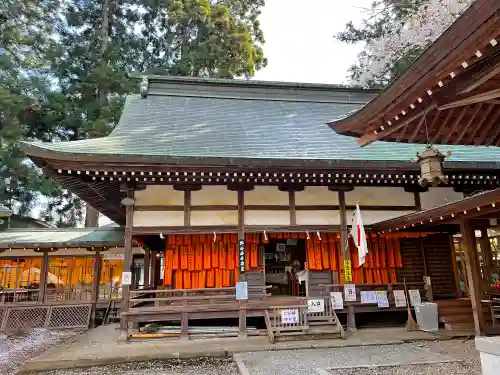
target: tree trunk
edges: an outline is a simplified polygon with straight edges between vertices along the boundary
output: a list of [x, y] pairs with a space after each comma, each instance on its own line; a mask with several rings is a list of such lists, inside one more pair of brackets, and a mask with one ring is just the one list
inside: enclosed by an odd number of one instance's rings
[[[109, 0], [103, 0], [102, 12], [101, 29], [101, 38], [100, 61], [100, 66], [103, 71], [107, 66], [107, 55], [109, 28]], [[99, 212], [88, 203], [86, 205], [85, 227], [98, 227], [99, 216]], [[100, 106], [104, 106], [107, 102], [107, 91], [105, 87], [100, 86], [98, 89], [98, 101]]]

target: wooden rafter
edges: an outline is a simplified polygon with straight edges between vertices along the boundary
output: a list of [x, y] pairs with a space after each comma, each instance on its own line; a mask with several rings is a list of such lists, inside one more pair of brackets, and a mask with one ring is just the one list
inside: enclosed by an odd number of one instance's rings
[[478, 88], [491, 79], [500, 74], [500, 52], [488, 58], [485, 59], [476, 65], [478, 66], [475, 68], [479, 70], [472, 74], [471, 75], [468, 83], [459, 93], [468, 93], [473, 91]]
[[[464, 136], [472, 123], [482, 107], [482, 104], [478, 104], [477, 103], [476, 108], [468, 121], [465, 126], [463, 126], [462, 130], [453, 143], [456, 144], [460, 144], [461, 141]], [[447, 141], [446, 141], [447, 143], [451, 136], [451, 134], [448, 134]]]
[[464, 117], [467, 112], [469, 108], [467, 107], [463, 107], [460, 112], [458, 116], [455, 120], [452, 127], [448, 130], [446, 138], [446, 140], [442, 140], [441, 144], [442, 143], [446, 143], [459, 126]]
[[488, 217], [495, 213], [500, 213], [500, 188], [486, 192], [480, 193], [470, 197], [426, 210], [383, 221], [370, 225], [373, 229], [378, 231], [393, 230], [403, 230], [422, 225], [437, 225], [455, 220], [459, 217], [476, 218], [485, 216]]
[[479, 103], [485, 102], [493, 99], [500, 98], [500, 89], [495, 89], [482, 93], [478, 94], [465, 98], [453, 101], [443, 104], [439, 104], [438, 110], [444, 110], [463, 106]]
[[[440, 125], [438, 128], [438, 129], [431, 142], [435, 144], [438, 139], [440, 134], [441, 134], [442, 130], [446, 128], [450, 121], [455, 111], [455, 109], [450, 109], [445, 119]], [[433, 128], [435, 124], [433, 124], [431, 128], [432, 129]], [[439, 116], [440, 115], [436, 116], [439, 117]]]
[[467, 144], [469, 144], [473, 142], [474, 138], [479, 130], [482, 126], [495, 106], [496, 105], [490, 104], [486, 104], [484, 105], [488, 107], [477, 117], [479, 117], [478, 122], [474, 124], [470, 135], [468, 139]]
[[482, 130], [478, 138], [474, 143], [477, 145], [481, 145], [485, 142], [486, 138], [490, 133], [498, 122], [500, 118], [500, 107], [496, 107], [498, 108], [494, 115], [490, 118], [489, 122], [484, 125]]
[[436, 108], [436, 104], [432, 103], [428, 107], [421, 110], [411, 115], [406, 116], [401, 122], [389, 126], [383, 130], [376, 134], [374, 133], [366, 134], [357, 141], [362, 146], [369, 144], [378, 139], [383, 138], [395, 132], [410, 123], [417, 119], [426, 115], [432, 109]]
[[[426, 121], [426, 114], [420, 118], [420, 120], [415, 128], [412, 133], [408, 141], [408, 142], [412, 143], [418, 134], [422, 126]], [[433, 123], [434, 125], [439, 117], [439, 112], [435, 111], [435, 116], [432, 121], [432, 125]]]

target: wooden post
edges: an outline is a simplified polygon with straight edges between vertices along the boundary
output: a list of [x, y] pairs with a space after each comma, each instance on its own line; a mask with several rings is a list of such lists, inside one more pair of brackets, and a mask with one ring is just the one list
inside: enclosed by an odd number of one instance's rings
[[452, 235], [449, 236], [450, 240], [450, 246], [451, 258], [454, 276], [455, 285], [457, 296], [458, 297], [462, 297], [462, 292], [460, 282], [460, 273], [457, 264], [457, 257], [454, 239]]
[[417, 189], [415, 192], [414, 190], [414, 197], [415, 207], [417, 211], [421, 211], [422, 209], [420, 193]]
[[43, 250], [43, 256], [42, 260], [40, 277], [39, 290], [39, 296], [38, 301], [41, 303], [45, 303], [47, 299], [47, 280], [48, 274], [49, 258], [48, 254], [49, 254], [48, 250]]
[[[126, 219], [124, 243], [124, 265], [123, 272], [131, 272], [133, 255], [132, 248], [132, 235], [134, 211], [134, 190], [128, 186], [126, 188], [126, 197], [123, 201], [126, 209]], [[121, 312], [122, 314], [128, 312], [129, 308], [130, 290], [130, 285], [124, 285], [122, 282], [122, 293]], [[128, 333], [128, 319], [121, 315], [120, 323], [121, 335], [121, 339], [127, 339]]]
[[475, 332], [477, 336], [482, 336], [485, 332], [485, 323], [483, 311], [481, 303], [482, 295], [482, 289], [480, 271], [478, 261], [476, 254], [477, 250], [475, 234], [474, 228], [471, 223], [470, 219], [461, 219], [460, 223], [466, 264], [467, 276], [469, 284], [469, 289], [473, 313]]
[[490, 241], [488, 236], [487, 229], [481, 229], [481, 239], [480, 243], [481, 249], [481, 253], [484, 266], [484, 270], [485, 274], [484, 277], [484, 281], [485, 285], [489, 285], [492, 283], [493, 267], [491, 247]]
[[150, 260], [151, 250], [149, 249], [145, 249], [144, 260], [144, 289], [149, 289], [150, 287]]
[[[340, 219], [340, 232], [343, 260], [350, 260], [350, 256], [348, 244], [347, 212], [346, 208], [345, 193], [345, 189], [339, 189], [338, 192], [339, 207]], [[355, 315], [354, 306], [350, 305], [348, 306], [347, 327], [348, 329], [353, 332], [357, 331], [355, 320]], [[344, 274], [345, 276], [345, 269]]]
[[[245, 241], [244, 220], [244, 190], [239, 188], [237, 192], [238, 194], [238, 241]], [[239, 301], [240, 305], [239, 316], [239, 332], [238, 336], [241, 338], [247, 338], [247, 310], [246, 312], [247, 302], [245, 301]], [[240, 281], [246, 281], [246, 276], [244, 272], [240, 272]], [[246, 250], [248, 245], [245, 242], [245, 259], [248, 255]]]
[[93, 303], [92, 309], [91, 320], [90, 324], [91, 328], [96, 328], [96, 314], [97, 304], [99, 300], [100, 277], [101, 275], [101, 255], [98, 249], [94, 255], [93, 267], [92, 290], [92, 305]]
[[289, 196], [289, 200], [290, 218], [290, 225], [294, 226], [297, 224], [296, 217], [296, 207], [295, 192], [296, 191], [291, 188], [288, 192]]

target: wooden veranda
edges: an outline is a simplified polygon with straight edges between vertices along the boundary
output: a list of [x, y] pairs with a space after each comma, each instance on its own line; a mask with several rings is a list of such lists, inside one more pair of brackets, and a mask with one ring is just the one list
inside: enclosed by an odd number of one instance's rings
[[[117, 306], [121, 300], [121, 270], [120, 249], [123, 257], [123, 228], [69, 228], [65, 229], [45, 228], [43, 229], [13, 229], [0, 232], [0, 261], [2, 265], [0, 272], [1, 279], [0, 300], [0, 332], [22, 331], [38, 327], [44, 327], [52, 329], [69, 328], [80, 329], [95, 325], [97, 319], [96, 315], [99, 310], [106, 315], [117, 312]], [[108, 318], [104, 316], [99, 319]]]
[[488, 233], [498, 229], [498, 220], [500, 216], [500, 188], [495, 190], [479, 193], [466, 198], [430, 209], [375, 224], [372, 228], [382, 234], [415, 230], [444, 230], [451, 234], [455, 233], [459, 235], [457, 240], [458, 245], [465, 256], [466, 279], [468, 284], [466, 289], [470, 297], [473, 311], [475, 333], [479, 335], [500, 333], [498, 325], [500, 316], [500, 293], [496, 286], [498, 278], [498, 267], [494, 266], [499, 256], [492, 251], [492, 240]]

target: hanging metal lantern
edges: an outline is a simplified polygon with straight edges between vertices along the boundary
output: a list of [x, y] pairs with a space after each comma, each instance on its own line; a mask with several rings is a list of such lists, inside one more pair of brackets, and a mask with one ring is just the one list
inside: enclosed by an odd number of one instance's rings
[[424, 188], [430, 186], [436, 187], [442, 183], [447, 183], [448, 179], [444, 173], [444, 166], [443, 168], [444, 160], [451, 155], [451, 153], [443, 154], [436, 148], [429, 144], [422, 153], [417, 153], [417, 159], [412, 159], [412, 162], [420, 164], [421, 170], [421, 176], [418, 183]]

